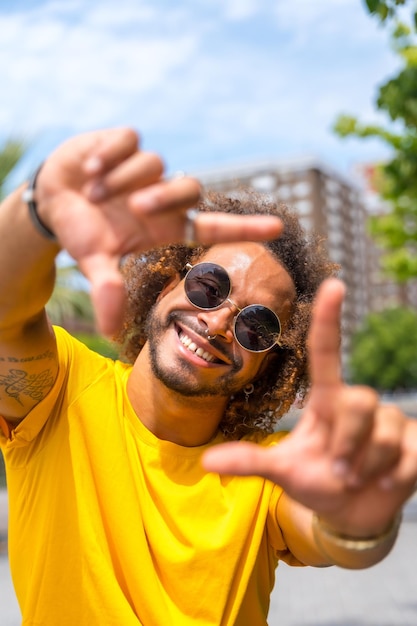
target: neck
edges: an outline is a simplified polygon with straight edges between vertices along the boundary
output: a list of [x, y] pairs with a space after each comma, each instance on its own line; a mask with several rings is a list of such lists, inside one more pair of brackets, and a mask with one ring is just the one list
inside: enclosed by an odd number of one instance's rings
[[176, 444], [188, 447], [202, 446], [212, 440], [218, 432], [218, 427], [229, 399], [223, 397], [219, 398], [195, 397], [184, 396], [168, 388], [158, 379], [153, 374], [144, 348], [137, 359], [130, 375], [127, 386], [127, 391], [130, 402], [136, 414], [145, 427], [160, 439], [170, 441]]

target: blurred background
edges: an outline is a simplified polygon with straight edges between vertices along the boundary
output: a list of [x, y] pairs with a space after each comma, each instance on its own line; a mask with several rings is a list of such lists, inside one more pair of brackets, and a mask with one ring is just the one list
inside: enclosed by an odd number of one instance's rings
[[[322, 234], [332, 259], [341, 265], [340, 274], [348, 286], [343, 316], [343, 370], [348, 381], [371, 384], [386, 398], [399, 403], [409, 415], [417, 417], [417, 85], [416, 0], [246, 0], [118, 0], [117, 5], [107, 0], [3, 0], [0, 6], [0, 196], [22, 182], [58, 144], [76, 133], [104, 127], [131, 125], [141, 133], [142, 148], [162, 153], [169, 175], [181, 170], [199, 177], [206, 187], [237, 194], [249, 186], [297, 210], [307, 231]], [[63, 255], [59, 259], [57, 287], [47, 307], [54, 322], [64, 325], [93, 349], [113, 358], [118, 356], [113, 345], [96, 334], [87, 285], [70, 259]], [[7, 515], [6, 497], [0, 498], [0, 553], [6, 551]], [[0, 454], [0, 488], [5, 497], [6, 479]], [[297, 414], [283, 421], [290, 428]], [[5, 619], [0, 607], [0, 626], [7, 626]], [[404, 613], [398, 624], [408, 624]]]

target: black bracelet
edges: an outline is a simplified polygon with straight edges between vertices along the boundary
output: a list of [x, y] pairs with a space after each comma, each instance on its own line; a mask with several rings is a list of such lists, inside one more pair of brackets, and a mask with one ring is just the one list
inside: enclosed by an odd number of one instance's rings
[[27, 189], [22, 193], [22, 200], [27, 203], [29, 211], [29, 215], [33, 224], [37, 230], [42, 236], [51, 241], [57, 242], [57, 239], [55, 235], [40, 219], [37, 209], [37, 204], [35, 199], [36, 181], [43, 164], [41, 164], [34, 173], [29, 180]]

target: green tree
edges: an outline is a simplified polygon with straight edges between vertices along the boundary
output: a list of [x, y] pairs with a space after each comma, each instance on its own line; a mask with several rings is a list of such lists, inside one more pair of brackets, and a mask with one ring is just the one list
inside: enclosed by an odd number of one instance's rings
[[382, 198], [387, 202], [391, 209], [386, 215], [370, 218], [370, 232], [385, 250], [384, 265], [387, 272], [401, 282], [417, 277], [417, 24], [416, 1], [411, 2], [411, 12], [405, 13], [405, 0], [365, 0], [366, 7], [371, 14], [384, 23], [388, 29], [392, 45], [401, 62], [401, 68], [398, 74], [390, 79], [379, 88], [376, 104], [377, 109], [388, 117], [386, 125], [368, 125], [360, 122], [352, 115], [341, 115], [336, 122], [335, 130], [341, 137], [354, 136], [362, 138], [377, 137], [387, 144], [392, 150], [393, 157], [377, 167], [374, 183]]
[[388, 18], [392, 18], [396, 16], [400, 7], [406, 4], [406, 0], [365, 0], [365, 5], [367, 9], [370, 13], [378, 18], [383, 22], [387, 20]]
[[368, 314], [362, 326], [353, 336], [350, 363], [350, 375], [352, 382], [369, 385], [382, 391], [397, 391], [411, 389], [417, 389], [417, 314], [414, 310], [406, 308], [391, 308], [378, 313]]
[[110, 358], [115, 359], [119, 358], [119, 355], [117, 346], [102, 336], [98, 334], [82, 333], [75, 333], [75, 336], [86, 345], [86, 346], [104, 356]]
[[81, 320], [89, 323], [93, 323], [93, 310], [90, 297], [88, 292], [81, 283], [81, 275], [77, 265], [71, 261], [67, 263], [58, 264], [57, 269], [56, 283], [51, 297], [46, 306], [48, 315], [53, 323], [65, 327], [69, 326], [74, 322]]
[[4, 185], [7, 178], [24, 154], [26, 148], [23, 142], [15, 139], [8, 139], [0, 150], [0, 201], [4, 196]]

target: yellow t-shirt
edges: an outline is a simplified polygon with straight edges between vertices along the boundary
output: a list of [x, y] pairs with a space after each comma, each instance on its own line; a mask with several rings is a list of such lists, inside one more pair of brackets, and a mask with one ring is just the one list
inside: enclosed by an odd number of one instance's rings
[[[265, 625], [278, 558], [293, 564], [299, 564], [287, 550], [275, 518], [275, 511], [282, 489], [261, 478], [226, 477], [205, 473], [199, 460], [207, 446], [189, 448], [159, 440], [145, 428], [129, 403], [125, 386], [132, 367], [99, 356], [72, 338], [60, 328], [56, 328], [60, 366], [58, 378], [51, 392], [8, 437], [1, 435], [0, 439], [6, 462], [9, 497], [9, 552], [12, 575], [25, 626], [177, 626], [199, 625], [250, 626]], [[264, 445], [272, 445], [282, 436], [277, 434], [265, 440]], [[220, 435], [210, 445], [223, 441]]]

